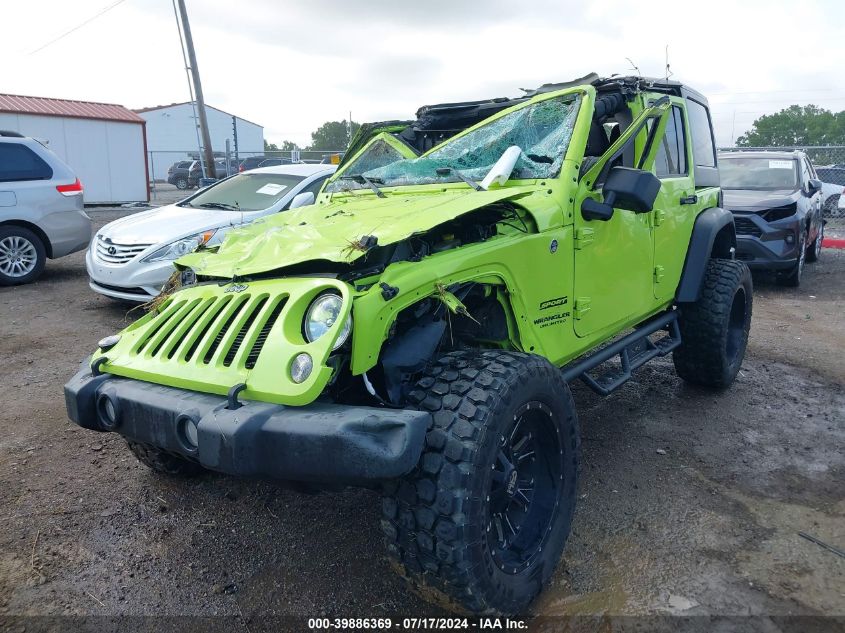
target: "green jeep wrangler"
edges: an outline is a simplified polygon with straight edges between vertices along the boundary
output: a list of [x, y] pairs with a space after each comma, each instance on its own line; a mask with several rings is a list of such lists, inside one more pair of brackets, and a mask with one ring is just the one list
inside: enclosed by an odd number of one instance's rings
[[579, 430], [569, 382], [579, 379], [603, 395], [619, 387], [646, 361], [672, 352], [677, 373], [688, 382], [719, 389], [732, 384], [744, 357], [753, 307], [749, 269], [734, 258], [734, 216], [722, 208], [712, 128], [706, 98], [681, 83], [657, 79], [589, 76], [569, 83], [546, 85], [515, 98], [422, 107], [415, 120], [363, 125], [340, 167], [313, 204], [264, 219], [229, 234], [217, 250], [200, 250], [177, 261], [183, 286], [122, 332], [99, 341], [99, 349], [64, 388], [69, 417], [83, 428], [122, 434], [141, 463], [172, 476], [204, 469], [322, 487], [364, 485], [384, 492], [382, 528], [396, 568], [426, 595], [475, 613], [515, 614], [524, 611], [553, 573], [569, 534], [577, 497]]

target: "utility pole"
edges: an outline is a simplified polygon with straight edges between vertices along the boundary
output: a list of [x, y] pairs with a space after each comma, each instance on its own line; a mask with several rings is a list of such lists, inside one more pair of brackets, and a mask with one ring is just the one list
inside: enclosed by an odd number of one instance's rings
[[203, 94], [194, 47], [185, 4], [185, 0], [177, 0], [184, 34], [185, 44], [187, 51], [196, 99], [205, 160], [207, 177], [216, 178], [215, 165], [207, 119]]

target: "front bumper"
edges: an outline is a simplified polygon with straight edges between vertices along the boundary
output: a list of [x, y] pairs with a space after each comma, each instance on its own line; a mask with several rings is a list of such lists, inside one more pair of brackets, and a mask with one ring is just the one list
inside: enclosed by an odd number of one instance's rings
[[799, 217], [795, 216], [769, 223], [754, 213], [742, 214], [735, 213], [735, 225], [737, 229], [737, 240], [736, 255], [738, 259], [746, 263], [751, 269], [781, 270], [790, 268], [795, 265], [800, 253], [798, 247], [801, 223]]
[[[158, 295], [162, 287], [173, 273], [175, 269], [172, 261], [146, 263], [141, 261], [146, 252], [126, 263], [114, 265], [101, 262], [93, 252], [94, 248], [89, 248], [86, 254], [86, 269], [90, 279], [89, 287], [96, 292], [110, 297], [129, 301], [146, 302]], [[155, 250], [151, 247], [150, 251]]]
[[[152, 445], [168, 452], [197, 462], [208, 469], [232, 475], [329, 484], [367, 485], [404, 475], [414, 468], [421, 454], [430, 416], [427, 412], [315, 403], [304, 407], [289, 407], [262, 402], [243, 402], [239, 409], [227, 409], [227, 398], [102, 374], [95, 376], [86, 368], [79, 371], [65, 386], [66, 407], [71, 420], [82, 427], [99, 431], [114, 431], [128, 439]], [[107, 422], [104, 405], [108, 398], [117, 413], [116, 423]], [[196, 424], [197, 445], [193, 447], [185, 432], [186, 424]]]

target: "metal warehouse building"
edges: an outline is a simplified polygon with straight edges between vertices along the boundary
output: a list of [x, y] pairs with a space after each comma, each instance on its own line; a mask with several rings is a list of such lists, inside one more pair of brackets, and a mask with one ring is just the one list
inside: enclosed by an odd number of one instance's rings
[[145, 139], [145, 121], [134, 112], [120, 105], [25, 96], [0, 94], [0, 129], [15, 131], [42, 141], [72, 168], [84, 185], [84, 203], [122, 203], [149, 200]]
[[[191, 102], [184, 102], [138, 109], [134, 111], [146, 121], [147, 144], [150, 155], [149, 171], [154, 180], [163, 180], [167, 179], [167, 170], [170, 165], [178, 161], [198, 157], [198, 139], [193, 107]], [[262, 126], [205, 104], [212, 148], [216, 156], [224, 156], [227, 138], [234, 152], [234, 123], [237, 129], [238, 152], [246, 155], [264, 152], [264, 135]]]

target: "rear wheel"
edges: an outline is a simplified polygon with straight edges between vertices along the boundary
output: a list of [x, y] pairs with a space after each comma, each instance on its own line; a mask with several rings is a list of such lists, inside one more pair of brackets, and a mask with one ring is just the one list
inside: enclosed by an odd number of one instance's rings
[[131, 451], [140, 462], [156, 472], [170, 476], [192, 476], [202, 472], [203, 468], [199, 464], [177, 456], [148, 444], [126, 440]]
[[26, 228], [17, 226], [2, 226], [0, 230], [0, 286], [6, 286], [26, 284], [35, 281], [43, 272], [46, 262], [46, 249], [41, 239], [32, 231]]
[[695, 303], [681, 305], [679, 322], [682, 344], [673, 352], [673, 360], [678, 375], [687, 382], [713, 387], [727, 387], [733, 382], [744, 358], [752, 312], [752, 279], [748, 267], [742, 262], [720, 259], [713, 259], [708, 262], [700, 297]]
[[432, 413], [432, 422], [418, 467], [401, 481], [389, 484], [383, 502], [383, 527], [390, 556], [424, 597], [477, 613], [517, 614], [523, 612], [550, 578], [559, 559], [570, 530], [576, 498], [579, 439], [574, 406], [569, 388], [558, 370], [541, 357], [521, 353], [463, 351], [447, 354], [425, 372], [408, 398], [417, 406]]
[[181, 177], [176, 179], [176, 187], [180, 190], [184, 190], [188, 189], [189, 185], [187, 178]]

